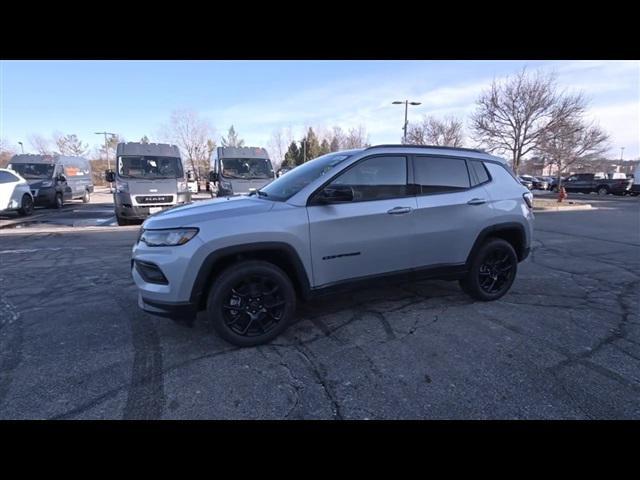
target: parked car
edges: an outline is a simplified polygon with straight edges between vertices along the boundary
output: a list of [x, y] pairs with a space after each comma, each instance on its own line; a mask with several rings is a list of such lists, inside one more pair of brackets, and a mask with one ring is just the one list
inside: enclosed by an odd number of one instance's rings
[[549, 181], [543, 177], [532, 177], [533, 179], [533, 187], [534, 189], [543, 190], [548, 190], [549, 188]]
[[85, 203], [90, 202], [90, 195], [94, 190], [90, 163], [86, 158], [58, 155], [46, 155], [18, 154], [11, 158], [8, 168], [18, 172], [29, 184], [35, 205], [56, 208], [62, 208], [65, 202], [75, 199], [81, 199]]
[[631, 174], [632, 184], [630, 191], [629, 189], [629, 194], [633, 196], [637, 196], [640, 195], [640, 162], [635, 168], [634, 172], [635, 173]]
[[0, 169], [0, 212], [17, 211], [20, 215], [27, 216], [32, 214], [34, 206], [34, 202], [30, 187], [26, 179], [22, 177], [19, 173], [9, 169]]
[[144, 222], [132, 254], [132, 275], [139, 291], [138, 305], [147, 312], [180, 320], [192, 320], [197, 312], [204, 309], [218, 334], [233, 345], [250, 346], [268, 342], [284, 331], [293, 319], [297, 299], [306, 299], [377, 280], [432, 278], [458, 279], [464, 292], [481, 301], [495, 300], [506, 294], [515, 279], [518, 263], [529, 255], [533, 229], [532, 194], [520, 184], [504, 160], [478, 150], [456, 148], [401, 145], [383, 145], [367, 148], [334, 152], [305, 163], [248, 196], [229, 197], [177, 207], [152, 216]]
[[530, 190], [534, 189], [533, 188], [533, 182], [530, 180], [529, 180], [523, 176], [519, 176], [517, 177], [521, 184], [528, 188]]
[[600, 178], [596, 177], [594, 173], [582, 173], [569, 176], [563, 184], [567, 192], [586, 193], [590, 193], [594, 192], [603, 195], [611, 194], [622, 195], [628, 194], [632, 186], [633, 180], [628, 178], [620, 178], [616, 179]]
[[238, 195], [244, 195], [261, 188], [273, 180], [276, 176], [267, 151], [260, 147], [216, 147], [211, 159], [210, 184], [211, 197], [224, 197]]

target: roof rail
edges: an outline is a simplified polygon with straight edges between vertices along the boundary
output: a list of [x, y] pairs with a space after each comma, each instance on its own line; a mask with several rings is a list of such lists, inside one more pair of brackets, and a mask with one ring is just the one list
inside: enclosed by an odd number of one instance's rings
[[376, 148], [430, 148], [439, 149], [456, 150], [469, 151], [479, 153], [487, 153], [486, 151], [478, 149], [474, 149], [461, 147], [441, 146], [435, 145], [427, 145], [405, 144], [382, 144], [380, 145], [374, 145], [366, 148], [366, 150]]

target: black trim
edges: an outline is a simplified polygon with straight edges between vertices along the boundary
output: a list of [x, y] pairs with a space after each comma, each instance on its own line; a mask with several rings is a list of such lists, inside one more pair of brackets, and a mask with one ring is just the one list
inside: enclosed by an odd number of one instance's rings
[[[151, 262], [142, 261], [134, 258], [133, 262], [135, 266], [137, 271], [145, 282], [155, 284], [164, 285], [168, 285], [169, 283], [166, 277], [162, 271], [159, 266]], [[156, 280], [150, 277], [147, 269], [155, 272], [159, 273], [163, 280]]]
[[223, 260], [228, 257], [246, 253], [257, 253], [261, 251], [276, 251], [284, 254], [294, 269], [295, 278], [291, 279], [293, 284], [299, 288], [299, 292], [303, 298], [307, 298], [311, 289], [309, 279], [303, 264], [296, 250], [289, 244], [282, 242], [256, 242], [227, 247], [215, 251], [208, 255], [202, 263], [194, 281], [190, 297], [190, 302], [196, 305], [200, 305], [204, 295], [207, 295], [207, 289], [214, 273], [214, 267], [216, 263]]
[[488, 153], [482, 150], [469, 148], [457, 147], [446, 146], [428, 145], [421, 145], [399, 144], [383, 144], [381, 145], [377, 145], [366, 148], [365, 150], [368, 150], [378, 148], [401, 148], [405, 149], [416, 148], [442, 149], [446, 150], [469, 151], [476, 153]]
[[327, 260], [344, 257], [357, 256], [361, 254], [361, 252], [352, 252], [354, 253], [349, 253], [339, 254], [322, 257], [322, 260]]
[[417, 281], [428, 279], [456, 280], [464, 277], [468, 271], [467, 264], [445, 264], [432, 266], [415, 268], [398, 271], [372, 275], [334, 282], [313, 288], [310, 293], [310, 298], [315, 298], [320, 296], [349, 291], [360, 288]]
[[500, 232], [517, 230], [521, 236], [522, 243], [519, 248], [515, 248], [519, 263], [529, 255], [529, 248], [526, 247], [526, 232], [524, 227], [522, 224], [515, 222], [506, 222], [489, 226], [482, 230], [478, 235], [471, 249], [466, 262], [467, 267], [470, 268], [471, 263], [477, 252], [487, 238]]
[[142, 296], [142, 301], [152, 307], [162, 310], [161, 312], [146, 310], [147, 312], [161, 317], [177, 319], [183, 319], [194, 318], [197, 314], [198, 310], [197, 305], [191, 302], [164, 302], [148, 299]]

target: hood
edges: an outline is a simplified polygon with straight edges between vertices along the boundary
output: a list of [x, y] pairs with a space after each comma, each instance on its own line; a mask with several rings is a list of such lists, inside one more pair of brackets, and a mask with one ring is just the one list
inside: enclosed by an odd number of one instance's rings
[[200, 223], [212, 220], [243, 216], [266, 212], [273, 208], [274, 202], [257, 197], [230, 197], [201, 201], [171, 208], [151, 216], [143, 223], [143, 227], [151, 229], [172, 228], [187, 226], [196, 226]]

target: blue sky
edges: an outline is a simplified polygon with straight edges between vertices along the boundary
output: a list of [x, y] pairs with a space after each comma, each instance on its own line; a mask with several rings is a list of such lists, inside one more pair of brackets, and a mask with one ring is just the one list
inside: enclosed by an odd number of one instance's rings
[[51, 137], [53, 132], [74, 133], [94, 147], [102, 140], [92, 132], [105, 130], [118, 133], [128, 140], [137, 140], [145, 134], [153, 141], [162, 141], [160, 130], [174, 109], [194, 109], [215, 127], [217, 140], [233, 125], [247, 144], [268, 147], [273, 130], [281, 128], [298, 140], [305, 127], [329, 128], [337, 124], [345, 129], [361, 124], [366, 127], [372, 143], [396, 143], [401, 140], [404, 109], [390, 102], [407, 98], [423, 103], [409, 109], [410, 120], [418, 120], [424, 115], [455, 115], [467, 120], [478, 94], [495, 78], [514, 73], [524, 66], [556, 73], [560, 86], [570, 91], [582, 90], [591, 100], [589, 112], [612, 136], [610, 156], [618, 157], [623, 146], [625, 159], [640, 157], [640, 62], [636, 61], [0, 61], [0, 139], [16, 148], [18, 140], [24, 142], [26, 151], [31, 150], [28, 139], [33, 133]]

